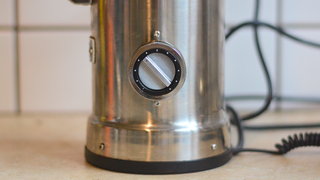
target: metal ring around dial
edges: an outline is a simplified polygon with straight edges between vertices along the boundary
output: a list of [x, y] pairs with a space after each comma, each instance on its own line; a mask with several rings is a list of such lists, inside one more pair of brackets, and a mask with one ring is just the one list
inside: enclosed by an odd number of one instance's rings
[[[137, 93], [148, 99], [153, 100], [159, 100], [166, 99], [177, 94], [182, 87], [185, 81], [186, 75], [186, 66], [183, 57], [179, 51], [171, 45], [167, 43], [158, 41], [157, 42], [153, 42], [142, 46], [135, 52], [133, 57], [130, 62], [128, 70], [130, 83]], [[170, 58], [175, 68], [175, 75], [170, 85], [162, 89], [157, 90], [151, 89], [144, 85], [139, 76], [139, 67], [141, 64], [142, 60], [152, 53], [160, 53], [165, 55]]]

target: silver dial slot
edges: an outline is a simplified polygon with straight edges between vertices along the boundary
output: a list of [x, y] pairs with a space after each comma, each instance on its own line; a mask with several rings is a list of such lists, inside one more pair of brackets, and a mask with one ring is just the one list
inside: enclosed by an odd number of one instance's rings
[[162, 83], [168, 87], [171, 85], [171, 82], [167, 75], [163, 72], [149, 56], [146, 56], [142, 62], [153, 72]]

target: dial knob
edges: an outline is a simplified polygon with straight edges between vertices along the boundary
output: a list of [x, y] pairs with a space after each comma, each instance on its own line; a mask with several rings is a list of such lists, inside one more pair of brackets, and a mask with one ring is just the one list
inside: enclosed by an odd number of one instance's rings
[[147, 87], [154, 90], [158, 90], [163, 89], [170, 86], [175, 76], [175, 68], [174, 64], [169, 57], [160, 53], [152, 53], [144, 58], [141, 63], [138, 69], [138, 75], [142, 83]]
[[131, 62], [129, 68], [130, 82], [134, 89], [141, 95], [149, 99], [159, 100], [164, 99], [176, 94], [180, 89], [184, 83], [186, 71], [185, 68], [185, 64], [180, 52], [177, 49], [170, 45], [162, 42], [154, 42], [149, 44], [145, 45], [138, 49]]

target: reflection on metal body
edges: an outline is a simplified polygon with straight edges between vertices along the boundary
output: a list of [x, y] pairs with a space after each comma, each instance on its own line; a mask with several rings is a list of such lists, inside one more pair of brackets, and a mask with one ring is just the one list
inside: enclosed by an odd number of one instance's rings
[[[193, 124], [176, 126], [166, 125], [147, 128], [148, 124], [144, 126], [127, 124], [128, 125], [119, 125], [115, 123], [106, 123], [102, 124], [98, 119], [93, 118], [88, 124], [87, 144], [86, 145], [89, 150], [97, 154], [118, 159], [138, 161], [146, 161], [150, 162], [155, 161], [178, 161], [195, 160], [210, 157], [221, 154], [228, 150], [230, 147], [228, 123], [221, 127], [202, 130], [203, 127], [198, 127]], [[101, 142], [104, 142], [105, 147], [101, 150]], [[216, 144], [216, 149], [213, 149], [212, 144]]]
[[[183, 161], [194, 160], [218, 155], [230, 149], [229, 122], [225, 111], [224, 98], [224, 13], [223, 0], [94, 0], [92, 4], [92, 35], [96, 41], [96, 62], [93, 66], [93, 113], [88, 120], [87, 149], [96, 154], [117, 159], [143, 161]], [[128, 66], [138, 48], [153, 41], [160, 41], [169, 43], [179, 50], [184, 58], [187, 73], [185, 83], [177, 94], [166, 99], [162, 99], [160, 105], [155, 106], [153, 101], [145, 98], [138, 94], [130, 84]], [[103, 149], [99, 148], [102, 143], [106, 146]], [[216, 145], [213, 152], [212, 144]], [[158, 30], [157, 37], [154, 36]]]

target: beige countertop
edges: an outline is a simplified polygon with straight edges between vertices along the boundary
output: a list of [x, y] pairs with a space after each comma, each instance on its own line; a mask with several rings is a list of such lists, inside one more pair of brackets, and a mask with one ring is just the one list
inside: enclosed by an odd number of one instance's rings
[[[34, 115], [10, 116], [0, 115], [0, 179], [92, 179], [101, 179], [131, 180], [167, 179], [171, 180], [180, 179], [247, 179], [320, 179], [320, 148], [311, 147], [298, 149], [291, 152], [284, 156], [273, 155], [258, 153], [242, 153], [232, 158], [230, 162], [223, 166], [215, 169], [196, 173], [173, 175], [141, 175], [127, 174], [107, 171], [92, 166], [85, 161], [84, 155], [84, 151], [86, 132], [86, 121], [88, 115], [84, 114], [66, 115], [44, 115], [36, 114]], [[274, 143], [279, 143], [281, 139], [296, 132], [320, 132], [320, 128], [309, 130], [304, 129], [294, 130], [278, 130], [258, 132], [254, 131], [247, 131], [245, 135], [245, 147], [253, 147], [274, 149]], [[297, 122], [320, 122], [320, 110], [316, 111], [298, 111], [275, 113], [276, 112], [266, 114], [251, 122], [251, 124], [261, 124]], [[233, 139], [236, 140], [235, 132], [233, 132]]]

